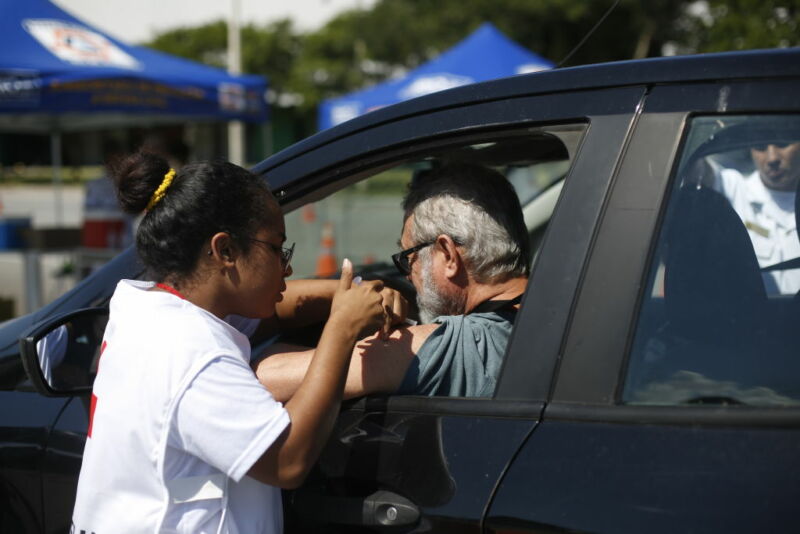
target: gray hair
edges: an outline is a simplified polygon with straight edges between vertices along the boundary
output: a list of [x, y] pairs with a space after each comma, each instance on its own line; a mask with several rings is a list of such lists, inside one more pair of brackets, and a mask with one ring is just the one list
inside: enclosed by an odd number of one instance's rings
[[[442, 234], [448, 235], [463, 248], [463, 257], [469, 271], [479, 283], [491, 283], [527, 274], [527, 261], [520, 247], [511, 237], [507, 230], [477, 204], [449, 194], [444, 194], [421, 201], [412, 212], [414, 216], [410, 230], [413, 241], [419, 243], [432, 241]], [[420, 259], [425, 260], [431, 249], [427, 248], [420, 251]]]

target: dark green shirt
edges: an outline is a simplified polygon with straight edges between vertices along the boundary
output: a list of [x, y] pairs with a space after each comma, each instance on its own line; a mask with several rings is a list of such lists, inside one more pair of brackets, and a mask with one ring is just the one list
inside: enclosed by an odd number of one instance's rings
[[412, 361], [397, 393], [419, 395], [467, 397], [489, 397], [493, 394], [500, 371], [511, 331], [515, 314], [513, 309], [454, 316], [439, 316], [433, 322], [441, 324], [426, 340]]

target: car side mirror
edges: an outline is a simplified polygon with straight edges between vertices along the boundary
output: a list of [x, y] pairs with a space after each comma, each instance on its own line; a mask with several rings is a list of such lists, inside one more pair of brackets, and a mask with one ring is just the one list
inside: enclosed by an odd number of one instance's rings
[[68, 396], [86, 394], [91, 392], [97, 369], [103, 336], [109, 315], [108, 308], [86, 308], [48, 319], [35, 325], [20, 337], [20, 352], [24, 368], [35, 389], [44, 396]]

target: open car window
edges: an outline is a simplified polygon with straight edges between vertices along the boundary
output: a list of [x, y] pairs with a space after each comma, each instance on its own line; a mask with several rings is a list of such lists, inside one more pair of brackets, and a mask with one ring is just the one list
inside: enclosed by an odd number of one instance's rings
[[465, 162], [486, 166], [501, 172], [510, 180], [519, 196], [531, 238], [537, 246], [556, 203], [563, 179], [567, 175], [585, 129], [585, 125], [561, 125], [551, 127], [533, 128], [506, 134], [489, 133], [483, 142], [471, 136], [469, 142], [447, 144], [420, 150], [397, 161], [384, 164], [364, 179], [346, 186], [315, 202], [302, 205], [286, 215], [286, 223], [290, 240], [297, 242], [293, 264], [295, 278], [329, 275], [330, 259], [351, 258], [357, 267], [376, 269], [392, 267], [390, 255], [398, 251], [397, 244], [401, 232], [402, 218], [401, 201], [411, 180], [434, 168], [449, 162]]
[[800, 180], [800, 117], [792, 115], [698, 117], [693, 119], [665, 212], [641, 307], [622, 398], [625, 403], [681, 405], [713, 404], [779, 406], [800, 404], [800, 338], [796, 327], [800, 312], [800, 242], [797, 231], [797, 191]]
[[[381, 161], [372, 173], [360, 171], [359, 177], [367, 174], [366, 178], [353, 182], [354, 177], [343, 176], [340, 181], [347, 184], [323, 198], [296, 208], [286, 215], [286, 226], [290, 241], [297, 242], [293, 264], [295, 276], [300, 278], [336, 276], [342, 259], [346, 257], [353, 261], [357, 273], [367, 278], [381, 278], [389, 285], [401, 291], [411, 304], [410, 319], [421, 321], [415, 305], [416, 292], [410, 281], [398, 272], [390, 256], [400, 251], [399, 243], [403, 221], [402, 200], [411, 182], [422, 178], [438, 168], [454, 163], [476, 165], [495, 170], [508, 178], [520, 200], [531, 246], [531, 256], [536, 254], [586, 129], [585, 124], [530, 128], [508, 132], [492, 132], [482, 136], [473, 134], [466, 140], [447, 141], [439, 139], [428, 148], [420, 148], [393, 161]], [[486, 365], [487, 387], [480, 387], [480, 396], [492, 395], [501, 366]], [[505, 337], [498, 344], [501, 355], [507, 341]], [[437, 353], [428, 355], [426, 362], [436, 362]], [[411, 393], [412, 387], [401, 387], [403, 393]], [[421, 389], [413, 394], [428, 394]]]

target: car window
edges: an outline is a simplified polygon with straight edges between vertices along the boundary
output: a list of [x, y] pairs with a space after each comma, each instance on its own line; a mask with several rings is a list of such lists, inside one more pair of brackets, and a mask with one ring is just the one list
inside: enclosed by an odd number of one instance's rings
[[[354, 261], [357, 273], [367, 278], [380, 278], [403, 294], [410, 303], [409, 318], [418, 322], [432, 319], [416, 308], [417, 293], [411, 281], [399, 273], [392, 260], [392, 255], [398, 252], [403, 222], [402, 199], [412, 181], [422, 179], [436, 169], [454, 164], [466, 164], [490, 168], [506, 176], [520, 198], [533, 256], [547, 225], [586, 128], [584, 124], [530, 128], [509, 132], [492, 132], [484, 136], [473, 135], [461, 141], [436, 140], [434, 144], [392, 161], [380, 161], [373, 172], [358, 171], [358, 176], [369, 175], [353, 184], [354, 176], [341, 176], [340, 181], [348, 185], [320, 200], [299, 207], [286, 216], [288, 238], [297, 243], [293, 268], [298, 277], [322, 277], [336, 275], [341, 260], [346, 257]], [[411, 394], [461, 395], [491, 396], [498, 378], [511, 327], [507, 323], [491, 318], [475, 319], [475, 332], [490, 332], [497, 337], [483, 344], [481, 333], [475, 333], [475, 347], [452, 342], [446, 334], [461, 326], [446, 326], [438, 336], [431, 337], [424, 363], [412, 361], [400, 391]], [[460, 350], [466, 362], [459, 378], [480, 376], [480, 380], [466, 380], [472, 389], [457, 387], [449, 388], [448, 369], [461, 373], [463, 366], [451, 363], [450, 356]], [[516, 315], [496, 308], [511, 319]], [[493, 310], [490, 306], [483, 308], [483, 314]], [[451, 324], [442, 319], [436, 322]]]
[[800, 117], [793, 115], [699, 117], [692, 119], [655, 248], [641, 305], [621, 401], [632, 404], [738, 404], [763, 406], [800, 405], [800, 338], [797, 327], [800, 310], [800, 245], [797, 230], [797, 190], [800, 179]]
[[454, 161], [480, 164], [494, 169], [506, 175], [519, 195], [525, 218], [534, 246], [540, 240], [585, 129], [584, 125], [561, 125], [545, 128], [531, 128], [520, 132], [487, 135], [485, 140], [454, 143], [420, 151], [399, 161], [382, 165], [366, 178], [341, 189], [321, 200], [301, 206], [285, 216], [290, 240], [297, 243], [292, 264], [295, 278], [325, 276], [345, 257], [352, 259], [357, 266], [391, 267], [391, 255], [398, 251], [397, 243], [401, 232], [402, 216], [401, 201], [411, 180], [438, 166]]

